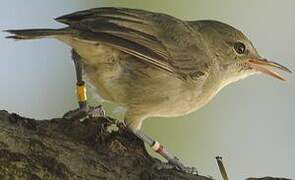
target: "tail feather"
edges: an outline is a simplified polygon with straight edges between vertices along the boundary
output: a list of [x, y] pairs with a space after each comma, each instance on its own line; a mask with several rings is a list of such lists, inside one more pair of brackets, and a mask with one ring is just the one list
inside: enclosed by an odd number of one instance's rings
[[6, 30], [3, 32], [7, 32], [13, 34], [10, 36], [5, 37], [7, 38], [20, 40], [33, 39], [38, 39], [46, 37], [54, 36], [59, 35], [68, 34], [71, 32], [67, 29], [65, 28], [63, 29], [29, 29], [11, 30]]

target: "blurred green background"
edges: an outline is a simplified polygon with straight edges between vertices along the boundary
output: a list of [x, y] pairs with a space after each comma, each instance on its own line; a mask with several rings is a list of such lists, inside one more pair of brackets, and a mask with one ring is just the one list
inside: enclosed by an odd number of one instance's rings
[[[188, 165], [197, 167], [200, 173], [204, 175], [211, 175], [220, 180], [219, 172], [214, 158], [217, 154], [223, 156], [230, 178], [236, 180], [252, 176], [281, 176], [295, 178], [295, 140], [295, 96], [295, 76], [291, 75], [288, 83], [282, 83], [266, 76], [253, 76], [247, 79], [229, 86], [222, 90], [212, 102], [200, 110], [184, 117], [174, 118], [154, 118], [146, 120], [144, 124], [144, 130], [149, 134], [164, 144]], [[295, 39], [295, 1], [291, 0], [272, 1], [268, 0], [251, 0], [245, 1], [229, 0], [225, 1], [215, 0], [184, 0], [180, 1], [172, 0], [151, 0], [147, 1], [131, 0], [122, 1], [114, 0], [101, 1], [97, 0], [1, 0], [0, 13], [0, 30], [17, 28], [62, 27], [62, 25], [55, 22], [52, 18], [71, 12], [89, 8], [107, 6], [114, 6], [136, 8], [167, 13], [185, 20], [213, 19], [222, 21], [242, 30], [252, 41], [261, 55], [281, 63], [294, 70], [295, 65], [294, 61], [295, 57], [294, 45]], [[50, 118], [62, 116], [67, 110], [77, 108], [74, 90], [75, 82], [74, 67], [70, 59], [70, 48], [60, 42], [53, 40], [21, 41], [15, 42], [3, 38], [8, 34], [0, 33], [0, 48], [1, 54], [0, 69], [0, 108], [26, 116], [36, 118]], [[108, 111], [108, 115], [113, 116], [114, 106], [104, 104]], [[92, 97], [92, 103], [99, 103]], [[122, 116], [114, 114], [117, 118]], [[89, 96], [93, 97], [90, 92]]]

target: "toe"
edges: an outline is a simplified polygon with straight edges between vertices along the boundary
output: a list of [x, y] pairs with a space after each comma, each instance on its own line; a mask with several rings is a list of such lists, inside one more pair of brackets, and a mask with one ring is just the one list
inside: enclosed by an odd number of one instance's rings
[[196, 168], [194, 167], [184, 167], [186, 168], [182, 169], [184, 172], [196, 175], [198, 175], [198, 172]]
[[198, 175], [198, 172], [196, 168], [194, 167], [188, 167], [182, 166], [180, 167], [170, 163], [166, 163], [158, 161], [159, 162], [156, 162], [153, 166], [153, 168], [157, 169], [155, 170], [171, 169], [176, 169], [183, 172], [195, 175]]
[[104, 109], [101, 105], [94, 107], [90, 107], [90, 109], [88, 113], [88, 115], [94, 118], [101, 117], [106, 117], [106, 113]]
[[153, 165], [153, 168], [157, 170], [170, 169], [174, 169], [177, 168], [173, 165], [169, 163], [166, 163], [158, 161]]

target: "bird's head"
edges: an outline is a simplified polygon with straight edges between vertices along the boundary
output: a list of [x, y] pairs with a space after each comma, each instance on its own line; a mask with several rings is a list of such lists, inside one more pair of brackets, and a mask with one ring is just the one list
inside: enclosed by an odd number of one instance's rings
[[226, 84], [233, 82], [246, 77], [253, 74], [261, 73], [266, 74], [283, 81], [286, 81], [286, 79], [272, 69], [278, 69], [287, 72], [292, 73], [289, 69], [282, 65], [276, 62], [271, 61], [261, 57], [256, 50], [251, 42], [242, 32], [231, 26], [217, 21], [209, 21], [199, 21], [198, 25], [199, 31], [206, 42], [209, 53], [211, 57], [213, 57], [218, 65], [219, 71], [224, 78]]

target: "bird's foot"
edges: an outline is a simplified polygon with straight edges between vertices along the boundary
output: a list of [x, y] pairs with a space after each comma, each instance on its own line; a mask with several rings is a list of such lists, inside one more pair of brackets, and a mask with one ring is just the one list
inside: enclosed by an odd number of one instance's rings
[[80, 119], [80, 121], [83, 121], [88, 118], [106, 117], [106, 114], [104, 108], [100, 105], [95, 107], [87, 106], [70, 111], [66, 113], [63, 117], [63, 118], [68, 119]]
[[195, 175], [199, 175], [198, 174], [197, 168], [193, 167], [183, 167], [178, 169], [180, 170], [187, 173]]
[[118, 128], [126, 129], [127, 127], [124, 121], [121, 121], [117, 119], [113, 119], [109, 117], [105, 117], [107, 121], [108, 119], [109, 123], [116, 125]]
[[157, 161], [153, 166], [154, 168], [158, 170], [169, 169], [176, 169], [183, 172], [195, 175], [198, 175], [198, 172], [196, 168], [194, 167], [186, 167], [182, 164], [178, 165], [170, 163], [164, 163], [160, 161]]

